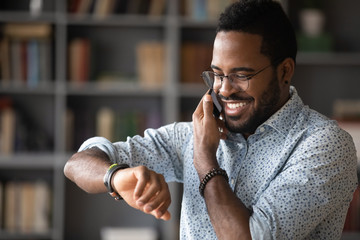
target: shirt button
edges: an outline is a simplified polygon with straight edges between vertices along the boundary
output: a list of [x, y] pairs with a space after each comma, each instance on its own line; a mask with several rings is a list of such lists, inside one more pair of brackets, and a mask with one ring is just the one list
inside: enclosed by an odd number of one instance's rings
[[259, 129], [262, 134], [265, 130], [265, 129], [266, 128], [262, 127]]
[[241, 149], [245, 146], [243, 144], [239, 144], [239, 149]]
[[233, 177], [231, 180], [231, 185], [234, 185], [235, 181], [235, 179]]

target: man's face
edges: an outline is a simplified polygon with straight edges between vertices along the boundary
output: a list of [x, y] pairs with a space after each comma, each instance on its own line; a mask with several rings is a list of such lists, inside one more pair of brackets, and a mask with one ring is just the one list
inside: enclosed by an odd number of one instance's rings
[[[284, 102], [280, 102], [282, 94], [279, 84], [276, 72], [272, 67], [269, 67], [249, 80], [249, 88], [245, 91], [240, 91], [233, 88], [229, 82], [228, 78], [224, 78], [220, 88], [214, 89], [219, 95], [222, 101], [224, 112], [226, 127], [233, 132], [242, 133], [247, 136], [253, 133], [259, 125], [265, 121], [281, 107]], [[260, 35], [230, 31], [228, 32], [219, 32], [215, 38], [212, 63], [211, 65], [214, 72], [218, 74], [226, 76], [231, 73], [236, 73], [246, 75], [250, 75], [271, 64], [270, 59], [260, 52], [261, 48], [262, 39]]]

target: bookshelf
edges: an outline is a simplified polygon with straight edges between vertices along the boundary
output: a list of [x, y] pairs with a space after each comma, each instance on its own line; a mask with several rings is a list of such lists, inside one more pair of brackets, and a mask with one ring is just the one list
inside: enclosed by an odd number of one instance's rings
[[[26, 81], [14, 85], [15, 77], [4, 78], [4, 62], [1, 56], [0, 101], [0, 117], [6, 102], [10, 98], [11, 108], [33, 122], [27, 128], [33, 131], [37, 130], [38, 141], [47, 143], [35, 147], [31, 145], [12, 151], [8, 154], [0, 153], [0, 181], [4, 187], [6, 182], [44, 180], [50, 188], [51, 206], [48, 231], [41, 233], [6, 232], [2, 221], [0, 239], [100, 239], [100, 229], [107, 226], [150, 227], [156, 229], [161, 239], [177, 239], [179, 220], [180, 193], [181, 185], [171, 184], [173, 200], [171, 207], [173, 218], [170, 222], [158, 222], [151, 217], [130, 209], [124, 204], [113, 201], [106, 195], [87, 195], [63, 177], [63, 165], [83, 140], [96, 134], [96, 114], [104, 107], [109, 107], [117, 116], [135, 109], [148, 115], [153, 112], [159, 117], [152, 122], [154, 127], [180, 120], [191, 120], [191, 114], [206, 89], [196, 72], [189, 76], [189, 72], [185, 72], [181, 57], [186, 44], [202, 46], [211, 45], [215, 35], [216, 19], [202, 12], [197, 13], [186, 7], [186, 0], [167, 1], [157, 0], [157, 6], [151, 15], [141, 10], [135, 11], [136, 6], [114, 6], [115, 12], [104, 9], [94, 14], [94, 10], [87, 10], [86, 1], [68, 1], [42, 0], [42, 11], [29, 11], [29, 1], [15, 1], [8, 0], [0, 2], [0, 39], [4, 38], [3, 28], [11, 23], [45, 24], [50, 27], [50, 32], [46, 37], [50, 50], [46, 68], [49, 72], [43, 84], [28, 85]], [[336, 45], [332, 52], [300, 52], [294, 82], [305, 103], [328, 116], [332, 117], [332, 105], [337, 98], [358, 99], [360, 54], [359, 42], [360, 36], [354, 29], [360, 24], [360, 19], [355, 10], [360, 7], [358, 2], [347, 0], [342, 2], [332, 1], [327, 4], [324, 10], [328, 19], [326, 29], [333, 34]], [[163, 57], [166, 67], [158, 71], [163, 73], [163, 83], [159, 85], [143, 86], [139, 80], [138, 60], [136, 52], [137, 46], [142, 43], [160, 43], [163, 48]], [[83, 48], [83, 56], [90, 56], [90, 61], [81, 65], [88, 77], [79, 82], [70, 79], [70, 43], [76, 39], [84, 39], [90, 42], [89, 48]], [[282, 2], [295, 26], [299, 30], [297, 14], [302, 5], [300, 0]], [[70, 5], [76, 2], [83, 2], [82, 10], [78, 10]], [[356, 239], [359, 235], [355, 232], [346, 235], [347, 239]], [[204, 67], [200, 65], [194, 71], [202, 71]], [[94, 0], [92, 9], [101, 0]], [[142, 1], [123, 1], [129, 3]], [[204, 52], [212, 50], [210, 46]], [[25, 172], [26, 177], [19, 177]], [[0, 55], [4, 53], [1, 47]], [[206, 64], [206, 57], [202, 62]]]

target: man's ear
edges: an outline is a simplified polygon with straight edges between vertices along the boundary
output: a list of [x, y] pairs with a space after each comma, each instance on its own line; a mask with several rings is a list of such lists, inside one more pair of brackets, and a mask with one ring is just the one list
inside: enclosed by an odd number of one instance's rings
[[278, 65], [277, 72], [279, 81], [281, 84], [290, 85], [294, 73], [295, 67], [295, 63], [293, 59], [291, 58], [286, 58]]

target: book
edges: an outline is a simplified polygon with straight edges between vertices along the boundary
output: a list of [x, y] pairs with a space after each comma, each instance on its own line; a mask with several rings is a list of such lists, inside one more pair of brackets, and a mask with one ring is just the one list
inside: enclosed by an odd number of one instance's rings
[[35, 40], [31, 40], [27, 42], [27, 56], [26, 54], [27, 60], [26, 58], [27, 63], [26, 65], [27, 69], [27, 73], [26, 78], [28, 87], [33, 88], [38, 86], [39, 85], [40, 77], [40, 61], [39, 63], [40, 58], [39, 53], [40, 55], [39, 46], [39, 42]]
[[189, 42], [185, 42], [181, 48], [181, 82], [186, 83], [204, 83], [201, 77], [201, 73], [206, 70], [209, 70], [212, 58], [212, 44], [201, 43]]
[[166, 0], [152, 0], [150, 4], [148, 14], [151, 16], [159, 16], [163, 15], [165, 10], [166, 4]]
[[97, 136], [101, 136], [107, 138], [110, 142], [114, 141], [114, 136], [113, 134], [114, 130], [115, 118], [115, 114], [113, 110], [107, 107], [103, 107], [97, 112], [96, 121], [96, 134]]
[[33, 219], [32, 232], [37, 233], [45, 233], [49, 231], [51, 226], [50, 227], [51, 208], [50, 203], [51, 205], [51, 192], [48, 184], [43, 180], [38, 180], [33, 183], [34, 187], [34, 215]]
[[19, 216], [19, 202], [20, 196], [19, 185], [18, 183], [14, 181], [10, 181], [5, 184], [4, 197], [5, 195], [4, 204], [4, 229], [9, 232], [13, 232], [18, 231], [20, 225]]
[[207, 0], [206, 9], [207, 14], [206, 14], [208, 19], [213, 20], [217, 20], [226, 7], [230, 5], [235, 0]]
[[219, 18], [221, 12], [223, 12], [225, 8], [233, 2], [235, 2], [235, 0], [183, 0], [185, 1], [181, 1], [181, 13], [185, 16], [199, 21], [210, 20], [214, 20]]
[[115, 5], [115, 1], [117, 0], [96, 0], [94, 8], [94, 16], [98, 18], [104, 18], [110, 15], [114, 12]]
[[26, 234], [37, 233], [47, 233], [50, 229], [50, 220], [51, 210], [50, 206], [51, 192], [49, 186], [44, 180], [30, 181], [18, 181], [12, 180], [7, 182], [6, 181], [4, 192], [4, 210], [5, 208], [4, 217], [4, 229], [12, 233], [22, 233]]
[[32, 227], [33, 227], [35, 212], [38, 210], [34, 208], [35, 204], [35, 191], [33, 183], [29, 182], [21, 182], [19, 185], [20, 194], [19, 215], [20, 227], [19, 231], [23, 233], [30, 233], [33, 231]]
[[39, 45], [38, 49], [39, 53], [38, 52], [39, 57], [38, 61], [39, 61], [38, 67], [39, 75], [39, 86], [46, 86], [50, 81], [51, 83], [52, 63], [51, 43], [48, 39], [38, 40], [38, 45]]
[[90, 76], [89, 77], [91, 59], [91, 55], [90, 51], [91, 49], [90, 40], [86, 38], [76, 38], [71, 40], [68, 47], [69, 55], [68, 67], [69, 71], [69, 81], [73, 83], [79, 84], [83, 84], [83, 83], [88, 81]]
[[22, 85], [23, 81], [22, 80], [23, 75], [22, 72], [23, 68], [22, 67], [22, 54], [21, 50], [22, 44], [21, 40], [17, 39], [16, 39], [11, 42], [10, 47], [10, 70], [11, 68], [10, 74], [13, 84], [17, 86]]
[[4, 86], [8, 86], [10, 83], [10, 64], [9, 39], [6, 37], [4, 37], [0, 42], [0, 62], [1, 66], [0, 67], [1, 71], [1, 75], [0, 77], [1, 81]]
[[16, 117], [15, 110], [11, 107], [7, 107], [3, 109], [0, 109], [0, 121], [1, 125], [0, 134], [0, 153], [3, 155], [9, 155], [13, 154], [15, 146], [14, 147], [15, 141], [15, 131]]
[[89, 13], [94, 0], [81, 0], [78, 6], [78, 7], [75, 12], [76, 14], [81, 15]]
[[11, 38], [25, 39], [44, 38], [49, 38], [52, 32], [51, 25], [46, 23], [8, 23], [4, 25], [3, 30], [4, 35]]
[[153, 89], [162, 87], [164, 85], [165, 73], [166, 66], [165, 65], [165, 44], [158, 42], [142, 42], [137, 45], [136, 49], [137, 63], [137, 71], [140, 84], [143, 88]]
[[27, 86], [31, 88], [38, 87], [40, 82], [44, 82], [42, 79], [50, 80], [51, 71], [51, 46], [50, 42], [52, 29], [50, 24], [42, 23], [8, 23], [4, 25], [4, 39], [2, 45], [2, 53], [1, 57], [2, 61], [2, 79], [9, 79], [8, 82], [12, 82], [13, 86]]
[[67, 9], [68, 7], [67, 11], [70, 13], [74, 13], [74, 14], [78, 12], [79, 10], [80, 5], [82, 0], [68, 0]]

